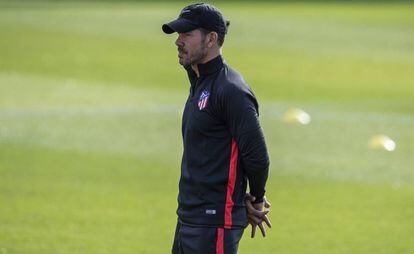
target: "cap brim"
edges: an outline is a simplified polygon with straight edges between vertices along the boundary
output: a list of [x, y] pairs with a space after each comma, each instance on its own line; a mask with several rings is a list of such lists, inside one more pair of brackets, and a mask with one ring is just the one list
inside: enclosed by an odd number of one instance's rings
[[199, 27], [194, 23], [186, 19], [180, 18], [162, 25], [162, 30], [167, 34], [171, 34], [175, 32], [179, 33], [183, 33], [191, 31]]

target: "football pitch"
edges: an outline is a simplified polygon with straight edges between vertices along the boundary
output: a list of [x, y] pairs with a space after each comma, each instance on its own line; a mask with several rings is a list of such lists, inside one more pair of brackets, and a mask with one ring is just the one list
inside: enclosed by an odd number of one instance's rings
[[[177, 61], [176, 36], [163, 34], [160, 25], [175, 18], [187, 2], [66, 2], [0, 1], [0, 254], [40, 254], [89, 253], [94, 254], [169, 253], [176, 223], [176, 203], [182, 149], [181, 138], [181, 113], [190, 88], [186, 74]], [[250, 239], [250, 229], [246, 229], [238, 253], [381, 254], [414, 253], [414, 14], [414, 3], [289, 3], [217, 1], [217, 5], [231, 22], [222, 53], [228, 64], [241, 72], [254, 91], [259, 101], [260, 118], [270, 154], [271, 166], [266, 195], [273, 205], [270, 215], [273, 227], [265, 238]], [[284, 123], [283, 114], [290, 108], [301, 108], [311, 115], [311, 123], [306, 125]], [[394, 152], [370, 149], [368, 144], [373, 135], [385, 134], [397, 142]]]

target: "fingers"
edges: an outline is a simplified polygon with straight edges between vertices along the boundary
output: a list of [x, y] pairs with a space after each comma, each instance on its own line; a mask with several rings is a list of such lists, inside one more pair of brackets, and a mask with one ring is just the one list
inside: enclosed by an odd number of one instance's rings
[[262, 219], [251, 214], [248, 215], [249, 220], [255, 224], [258, 224], [262, 222]]
[[249, 214], [248, 217], [249, 222], [256, 224], [259, 224], [263, 222], [263, 220], [270, 229], [272, 226], [272, 225], [269, 218], [268, 219], [267, 215], [266, 215], [262, 217], [257, 217], [252, 214]]
[[266, 237], [266, 232], [265, 228], [262, 223], [259, 223], [258, 225], [261, 231], [263, 237]]
[[[246, 193], [245, 200], [247, 210], [248, 214], [248, 222], [252, 225], [251, 238], [254, 238], [256, 233], [257, 227], [258, 226], [260, 230], [263, 237], [266, 237], [266, 230], [264, 225], [263, 222], [265, 222], [268, 227], [271, 228], [272, 226], [271, 222], [267, 215], [268, 214], [270, 210], [269, 209], [271, 206], [270, 202], [266, 199], [266, 197], [263, 198], [263, 203], [254, 204], [254, 206], [252, 203], [255, 199], [256, 198], [249, 193]], [[264, 206], [265, 210], [262, 210]]]
[[254, 238], [255, 236], [257, 225], [249, 216], [248, 221], [250, 225], [251, 223], [252, 229], [251, 234], [251, 238]]
[[266, 235], [266, 231], [264, 226], [262, 222], [258, 223], [257, 223], [249, 218], [249, 223], [251, 224], [252, 228], [251, 234], [251, 238], [254, 238], [255, 236], [256, 231], [257, 227], [258, 225], [261, 232], [263, 237], [267, 236]]
[[267, 215], [266, 215], [262, 218], [263, 220], [270, 229], [272, 226], [272, 225], [269, 218], [268, 219]]
[[[261, 220], [261, 219], [255, 217], [251, 215], [251, 216], [248, 217], [248, 220], [252, 227], [251, 236], [251, 238], [254, 238], [255, 236], [256, 231], [257, 227], [258, 226], [260, 230], [263, 237], [266, 237], [266, 230]], [[269, 219], [268, 219], [266, 215], [266, 220], [264, 220], [268, 227], [271, 228], [271, 224]]]
[[262, 217], [266, 215], [269, 211], [265, 210], [261, 211], [255, 209], [251, 203], [251, 202], [247, 200], [246, 202], [246, 206], [248, 210], [248, 213], [251, 214], [252, 214], [258, 217]]
[[265, 208], [270, 208], [271, 207], [271, 203], [265, 198], [267, 197], [264, 197], [264, 204]]
[[255, 236], [257, 225], [252, 225], [251, 238], [254, 238]]

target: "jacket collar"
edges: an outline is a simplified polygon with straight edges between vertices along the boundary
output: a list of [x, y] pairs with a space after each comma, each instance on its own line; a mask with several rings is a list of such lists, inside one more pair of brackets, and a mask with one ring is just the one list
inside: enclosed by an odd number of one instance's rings
[[220, 55], [215, 58], [203, 64], [198, 64], [198, 68], [200, 76], [204, 76], [212, 74], [218, 71], [223, 67], [224, 61], [223, 57]]
[[[221, 54], [215, 58], [203, 64], [198, 64], [198, 68], [200, 76], [206, 76], [214, 73], [218, 71], [222, 68], [225, 63], [224, 59]], [[192, 70], [191, 66], [186, 66], [185, 69], [189, 72], [190, 76], [196, 76], [195, 72]]]

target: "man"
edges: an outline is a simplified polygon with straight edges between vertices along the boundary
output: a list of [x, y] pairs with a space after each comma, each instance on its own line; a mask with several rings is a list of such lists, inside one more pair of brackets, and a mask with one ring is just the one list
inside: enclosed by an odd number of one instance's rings
[[[269, 160], [265, 142], [258, 118], [258, 106], [255, 96], [240, 74], [226, 64], [221, 54], [221, 49], [229, 23], [218, 9], [208, 4], [194, 4], [184, 8], [177, 19], [162, 26], [163, 31], [168, 34], [178, 32], [178, 37], [175, 43], [178, 48], [179, 63], [186, 69], [191, 85], [182, 120], [183, 152], [178, 201], [178, 219], [172, 254], [200, 254], [207, 253], [228, 254], [237, 253], [239, 241], [249, 221], [252, 225], [252, 238], [258, 225], [264, 234], [263, 221], [270, 227], [264, 206], [269, 207], [264, 197], [269, 165]], [[250, 192], [246, 197], [247, 180], [249, 184]]]

